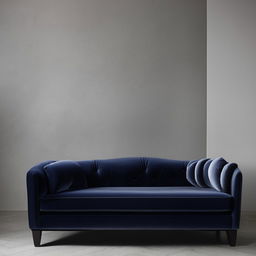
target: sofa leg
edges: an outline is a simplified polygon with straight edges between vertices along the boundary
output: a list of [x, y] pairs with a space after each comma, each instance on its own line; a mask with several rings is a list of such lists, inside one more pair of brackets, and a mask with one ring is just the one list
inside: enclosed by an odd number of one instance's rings
[[35, 247], [39, 247], [40, 246], [42, 231], [40, 230], [32, 230], [32, 233], [34, 245]]
[[227, 231], [227, 235], [228, 241], [230, 246], [236, 246], [237, 231], [238, 230], [227, 230], [226, 233]]

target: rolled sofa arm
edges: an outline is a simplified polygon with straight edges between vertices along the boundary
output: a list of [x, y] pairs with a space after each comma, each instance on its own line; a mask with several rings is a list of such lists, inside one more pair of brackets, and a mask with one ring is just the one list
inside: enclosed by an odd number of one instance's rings
[[29, 222], [29, 226], [31, 229], [35, 229], [39, 228], [40, 224], [39, 222], [40, 202], [40, 197], [45, 194], [47, 193], [48, 188], [46, 176], [43, 170], [43, 166], [56, 161], [45, 161], [32, 167], [27, 173], [26, 179], [27, 185], [28, 210]]
[[231, 195], [233, 196], [234, 200], [234, 206], [232, 214], [233, 221], [232, 222], [232, 228], [237, 229], [239, 228], [240, 218], [241, 204], [242, 186], [242, 174], [239, 168], [236, 168], [232, 176], [231, 183]]
[[226, 193], [232, 195], [233, 199], [232, 218], [232, 229], [238, 229], [239, 227], [241, 206], [242, 182], [242, 174], [236, 163], [230, 163], [226, 162], [223, 158], [219, 157], [220, 158], [210, 159], [205, 158], [203, 159], [190, 161], [187, 166], [186, 175], [187, 180], [194, 186], [199, 187], [206, 187], [213, 188], [218, 191]]

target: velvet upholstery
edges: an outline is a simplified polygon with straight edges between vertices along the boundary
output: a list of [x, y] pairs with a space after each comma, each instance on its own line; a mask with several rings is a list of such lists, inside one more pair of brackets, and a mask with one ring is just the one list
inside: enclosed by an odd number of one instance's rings
[[33, 230], [99, 229], [208, 229], [238, 229], [240, 218], [242, 175], [236, 164], [228, 163], [224, 160], [208, 159], [202, 159], [190, 161], [182, 161], [166, 159], [136, 157], [138, 158], [127, 158], [103, 160], [77, 161], [48, 161], [36, 165], [27, 172], [27, 182], [29, 227]]
[[188, 161], [180, 161], [167, 159], [153, 158], [125, 158], [105, 160], [83, 161], [78, 161], [78, 162], [85, 173], [89, 187], [101, 186], [100, 187], [106, 186], [109, 187], [119, 186], [190, 186], [190, 184], [186, 178], [186, 170]]
[[220, 178], [223, 167], [228, 163], [222, 158], [215, 158], [211, 163], [208, 170], [208, 176], [212, 187], [219, 191], [222, 191], [221, 184], [221, 180]]
[[213, 160], [214, 159], [208, 159], [205, 163], [203, 167], [203, 176], [204, 182], [206, 185], [206, 187], [211, 187], [211, 185], [208, 174], [209, 167], [211, 163]]
[[127, 230], [132, 229], [137, 230], [144, 229], [155, 230], [153, 229], [162, 230], [220, 230], [231, 229], [232, 225], [232, 218], [231, 214], [225, 212], [221, 213], [207, 212], [203, 213], [179, 212], [174, 213], [164, 212], [124, 212], [120, 213], [114, 212], [102, 212], [98, 213], [82, 212], [53, 212], [47, 213], [43, 212], [40, 217], [40, 225], [34, 230], [121, 230]]
[[193, 160], [188, 163], [186, 171], [186, 175], [187, 179], [193, 186], [200, 187], [204, 187], [213, 188], [218, 191], [227, 193], [231, 193], [231, 180], [234, 172], [238, 165], [234, 163], [228, 163], [222, 158], [220, 157], [215, 159], [208, 159], [206, 158], [198, 160]]
[[223, 168], [221, 173], [220, 180], [221, 187], [223, 192], [229, 193], [231, 190], [231, 179], [235, 170], [238, 168], [237, 164], [233, 163], [227, 163]]
[[193, 211], [202, 212], [210, 211], [217, 212], [231, 212], [233, 204], [232, 196], [222, 192], [220, 193], [211, 188], [204, 189], [188, 186], [190, 187], [166, 187], [101, 187], [82, 189], [83, 190], [66, 191], [61, 193], [45, 195], [41, 200], [40, 211], [99, 211], [103, 212], [108, 211], [124, 211], [128, 212], [135, 211], [145, 211], [150, 212], [154, 211], [183, 212], [195, 212]]
[[202, 187], [207, 187], [206, 183], [205, 183], [203, 170], [205, 163], [209, 160], [207, 157], [206, 159], [202, 159], [196, 162], [194, 174], [195, 176], [195, 180], [197, 184], [197, 186]]
[[238, 168], [237, 167], [233, 173], [231, 180], [231, 194], [234, 199], [234, 205], [232, 213], [232, 227], [233, 229], [237, 229], [239, 228], [240, 218], [241, 199], [242, 183], [242, 174]]
[[198, 186], [198, 185], [195, 178], [195, 166], [196, 168], [197, 161], [193, 160], [195, 161], [190, 161], [187, 166], [186, 177], [189, 182], [194, 186]]
[[48, 164], [44, 166], [44, 170], [46, 174], [48, 182], [49, 193], [53, 193], [52, 194], [65, 191], [68, 190], [78, 189], [87, 187], [87, 183], [86, 176], [81, 167], [80, 164], [74, 161], [64, 160], [60, 161], [57, 161], [53, 163]]

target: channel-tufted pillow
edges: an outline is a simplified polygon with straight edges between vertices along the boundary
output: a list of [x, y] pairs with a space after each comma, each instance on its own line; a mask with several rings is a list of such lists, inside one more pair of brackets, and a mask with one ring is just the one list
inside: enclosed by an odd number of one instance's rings
[[85, 174], [82, 169], [80, 165], [77, 162], [69, 160], [61, 160], [63, 161], [58, 161], [44, 166], [44, 170], [48, 179], [49, 191], [51, 193], [56, 193], [65, 191], [69, 190], [86, 188], [87, 186], [87, 180]]
[[211, 159], [205, 158], [197, 160], [192, 160], [187, 164], [186, 175], [187, 180], [194, 186], [201, 187], [211, 187], [219, 191], [223, 191], [227, 192], [230, 190], [230, 186], [229, 182], [233, 172], [237, 165], [232, 164], [228, 164], [223, 158], [219, 157], [220, 158]]
[[203, 172], [204, 170], [204, 166], [209, 159], [207, 158], [203, 158], [205, 159], [201, 159], [196, 163], [195, 170], [195, 180], [198, 186], [201, 187], [207, 187], [207, 183], [206, 185], [204, 178], [204, 174]]
[[[190, 161], [187, 165], [186, 173], [186, 177], [189, 182], [190, 183], [194, 186], [199, 187], [206, 187], [210, 186], [210, 182], [208, 178], [208, 169], [210, 161], [213, 161], [210, 159], [206, 158], [202, 158], [202, 159]], [[204, 176], [207, 175], [207, 177]]]
[[211, 187], [217, 190], [218, 191], [222, 191], [220, 179], [221, 174], [223, 167], [228, 163], [222, 158], [220, 157], [215, 159], [210, 163], [208, 171], [208, 175], [211, 185]]
[[226, 193], [230, 193], [231, 187], [231, 178], [236, 168], [238, 168], [238, 165], [235, 163], [229, 163], [224, 166], [220, 176], [220, 182], [222, 190]]
[[206, 161], [203, 168], [203, 175], [204, 181], [206, 185], [206, 186], [211, 187], [211, 183], [209, 179], [208, 173], [209, 167], [211, 163], [213, 160], [214, 159], [210, 159]]
[[186, 173], [186, 177], [189, 183], [190, 183], [195, 186], [198, 186], [196, 181], [195, 178], [195, 167], [197, 163], [198, 160], [193, 160], [189, 162], [187, 166]]

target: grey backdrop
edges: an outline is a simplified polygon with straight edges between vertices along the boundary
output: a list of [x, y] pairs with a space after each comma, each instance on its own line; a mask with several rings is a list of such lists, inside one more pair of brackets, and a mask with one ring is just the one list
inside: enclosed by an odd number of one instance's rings
[[68, 0], [0, 0], [0, 157], [0, 190], [1, 198], [0, 209], [11, 210], [26, 209], [25, 175], [28, 168], [40, 161], [51, 159], [87, 159], [132, 156], [144, 156], [167, 157], [177, 159], [193, 159], [205, 156], [206, 150], [206, 0], [200, 0]]
[[255, 197], [256, 165], [256, 56], [256, 1], [252, 0], [208, 0], [207, 5], [207, 88], [207, 154], [210, 156], [223, 156], [230, 161], [238, 162], [244, 176], [243, 189], [243, 200], [242, 205], [244, 210], [256, 210]]

